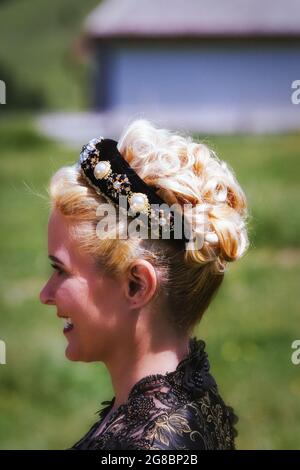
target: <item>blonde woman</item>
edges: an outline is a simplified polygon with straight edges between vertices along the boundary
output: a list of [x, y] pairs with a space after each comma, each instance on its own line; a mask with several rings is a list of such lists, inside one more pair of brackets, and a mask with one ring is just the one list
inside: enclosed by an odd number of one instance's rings
[[232, 170], [202, 143], [194, 142], [191, 137], [156, 127], [147, 120], [139, 119], [130, 124], [118, 141], [105, 138], [94, 139], [83, 147], [80, 158], [74, 165], [60, 168], [50, 182], [51, 210], [48, 228], [48, 249], [54, 272], [40, 293], [41, 303], [56, 306], [57, 316], [65, 320], [64, 333], [68, 342], [65, 356], [72, 361], [102, 361], [108, 369], [115, 395], [111, 400], [102, 402], [99, 419], [73, 449], [150, 449], [154, 450], [197, 449], [235, 449], [237, 415], [226, 405], [219, 394], [217, 385], [211, 374], [204, 341], [191, 334], [221, 285], [227, 264], [240, 258], [249, 245], [246, 228], [247, 208], [245, 195]]

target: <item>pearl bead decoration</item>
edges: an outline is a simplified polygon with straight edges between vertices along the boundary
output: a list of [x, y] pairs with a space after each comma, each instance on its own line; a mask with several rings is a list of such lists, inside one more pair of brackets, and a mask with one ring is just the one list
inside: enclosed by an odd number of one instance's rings
[[128, 199], [128, 203], [129, 201], [130, 208], [134, 213], [139, 212], [148, 212], [148, 208], [149, 204], [148, 199], [146, 195], [142, 193], [132, 193], [132, 194]]
[[109, 161], [101, 161], [95, 166], [94, 171], [94, 175], [96, 179], [102, 179], [107, 177], [111, 172], [111, 166]]

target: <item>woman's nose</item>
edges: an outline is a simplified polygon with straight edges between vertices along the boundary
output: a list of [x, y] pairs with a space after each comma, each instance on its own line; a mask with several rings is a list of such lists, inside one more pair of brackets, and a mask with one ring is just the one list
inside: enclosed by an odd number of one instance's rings
[[40, 293], [40, 299], [41, 303], [48, 305], [54, 305], [55, 303], [53, 294], [51, 291], [49, 284], [49, 282], [47, 282], [43, 288]]

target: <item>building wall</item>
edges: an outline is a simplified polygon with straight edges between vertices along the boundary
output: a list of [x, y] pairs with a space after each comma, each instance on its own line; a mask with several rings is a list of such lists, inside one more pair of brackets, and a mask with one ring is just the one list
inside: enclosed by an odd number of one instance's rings
[[245, 108], [277, 108], [290, 106], [291, 84], [295, 79], [300, 79], [300, 44], [292, 41], [284, 41], [273, 44], [262, 40], [248, 43], [236, 41], [216, 41], [185, 45], [178, 44], [174, 46], [161, 44], [151, 45], [121, 43], [98, 49], [95, 84], [96, 88], [95, 99], [97, 109], [131, 108], [142, 111], [146, 108], [173, 108], [183, 107], [197, 109], [203, 107], [240, 109]]

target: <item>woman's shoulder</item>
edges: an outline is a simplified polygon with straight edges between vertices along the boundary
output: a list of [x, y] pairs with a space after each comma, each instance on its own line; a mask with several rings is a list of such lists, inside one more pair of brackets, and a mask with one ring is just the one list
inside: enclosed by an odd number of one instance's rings
[[192, 401], [189, 401], [175, 409], [170, 409], [166, 412], [162, 413], [155, 419], [151, 433], [151, 448], [159, 450], [178, 449], [203, 450], [206, 449], [235, 449], [235, 439], [237, 435], [237, 431], [234, 427], [238, 420], [238, 418], [231, 407], [226, 406], [219, 394], [211, 390], [205, 392], [203, 395]]

